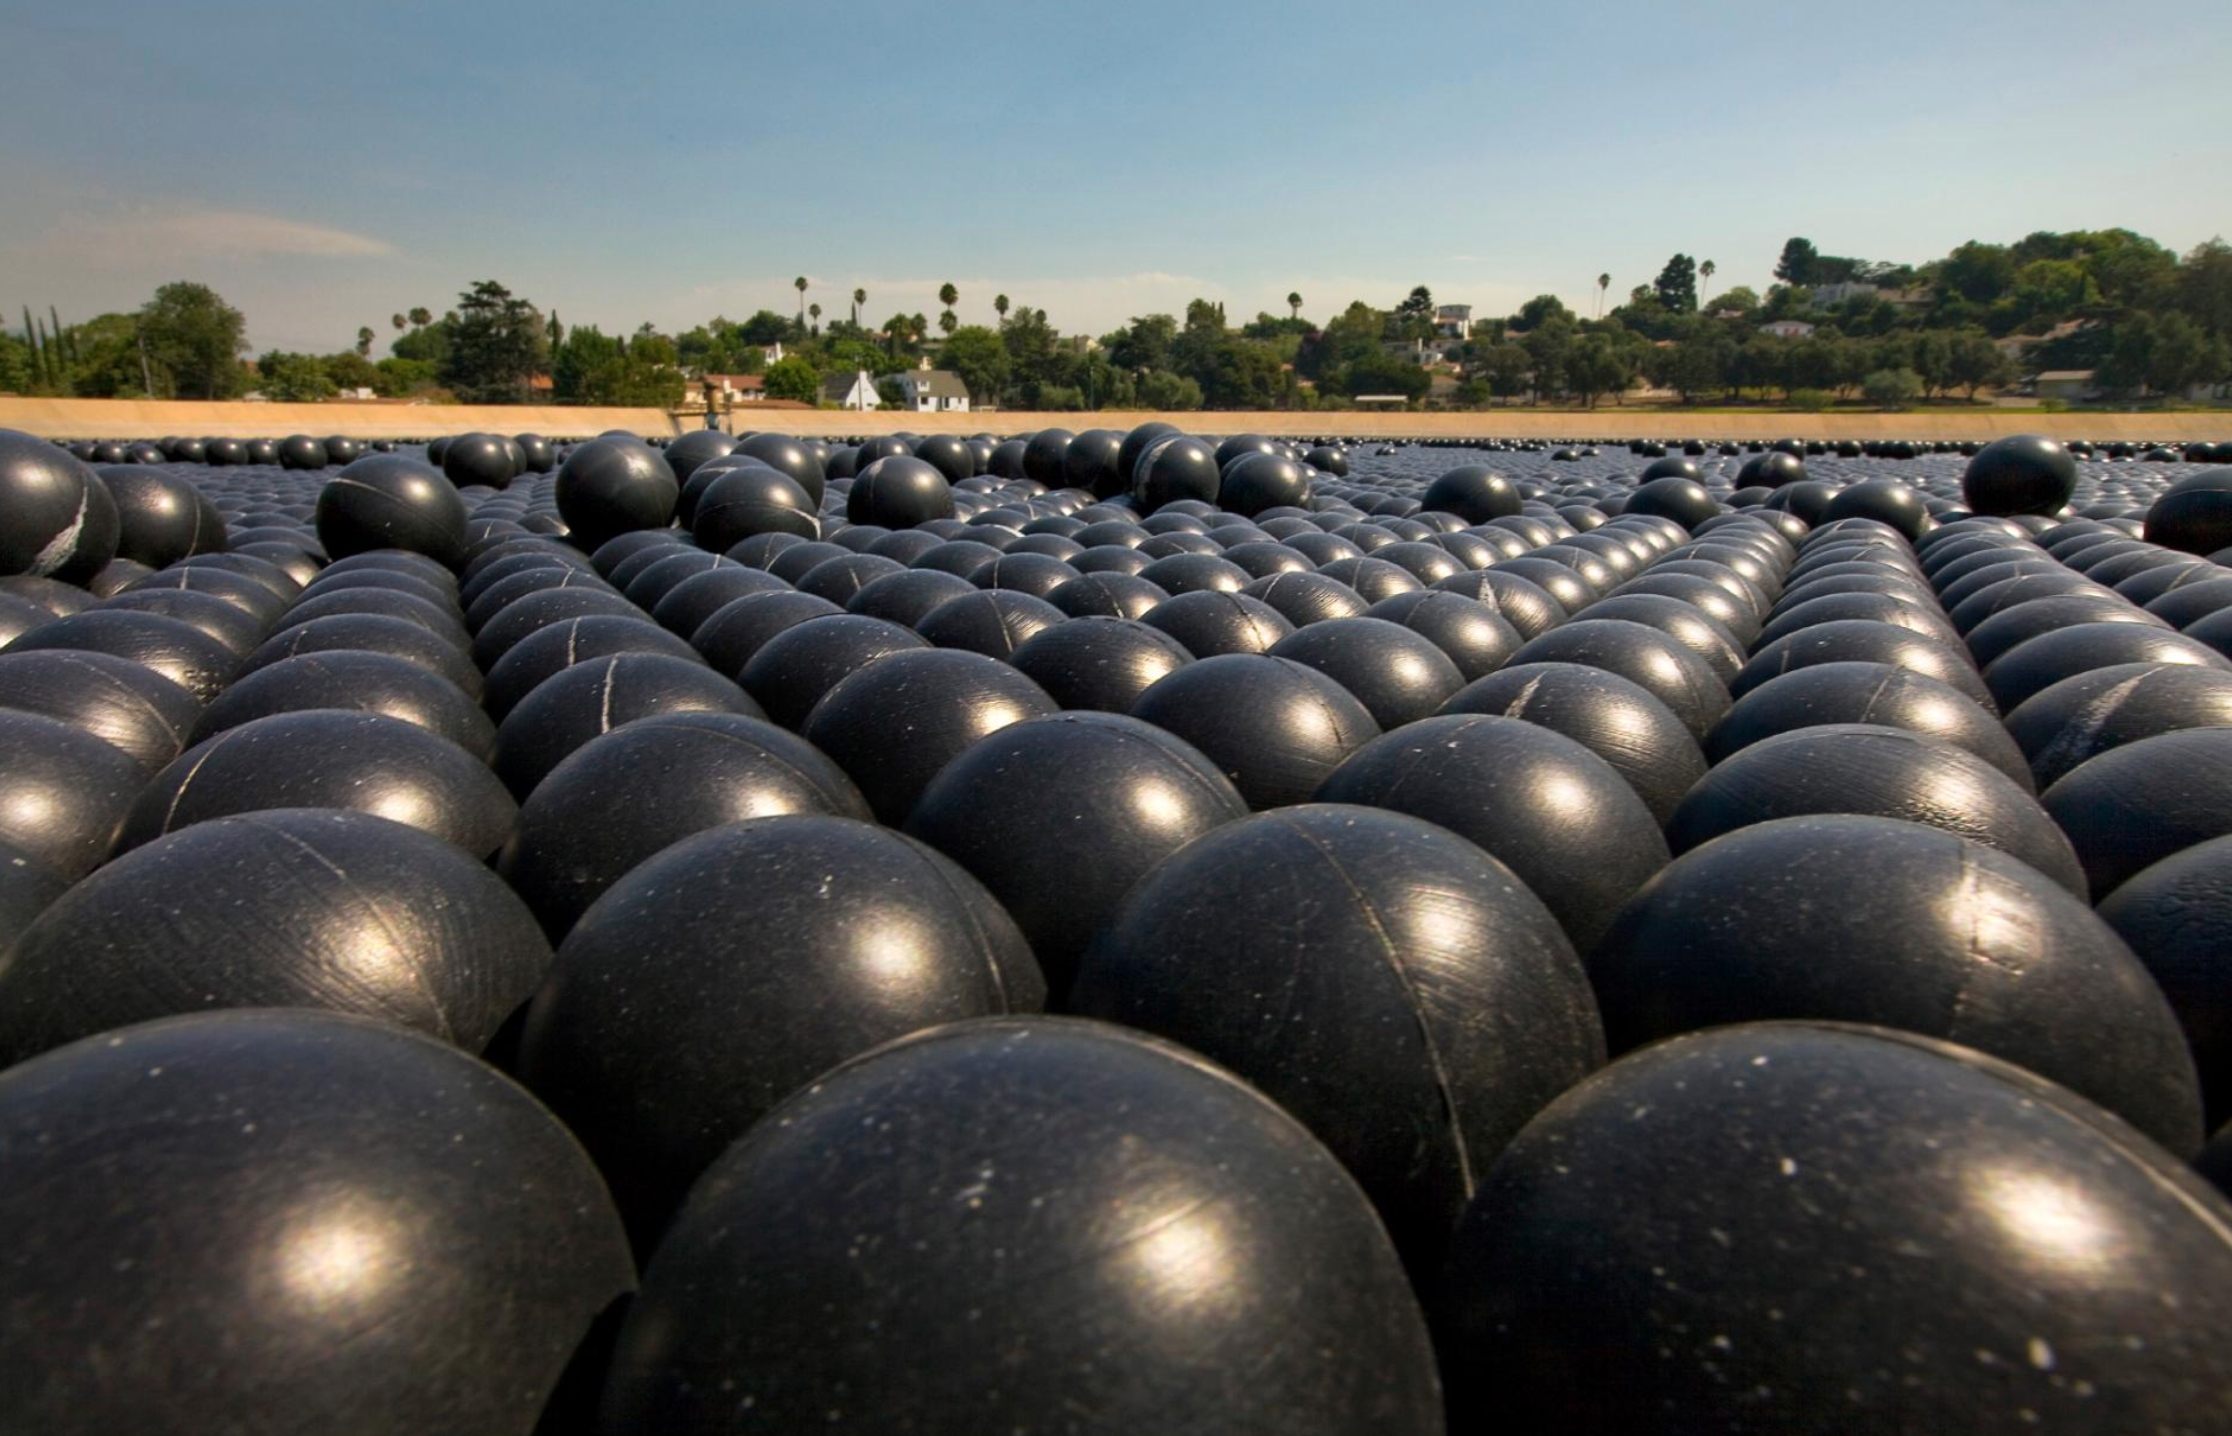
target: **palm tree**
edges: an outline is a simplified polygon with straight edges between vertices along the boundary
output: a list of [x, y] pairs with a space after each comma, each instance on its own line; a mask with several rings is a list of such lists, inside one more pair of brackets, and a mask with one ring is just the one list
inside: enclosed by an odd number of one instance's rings
[[823, 309], [817, 302], [808, 306], [808, 311], [814, 322], [814, 332], [818, 334], [818, 321]]
[[1299, 319], [1299, 310], [1303, 302], [1302, 296], [1297, 292], [1291, 292], [1285, 299], [1290, 308], [1291, 317]]
[[805, 308], [806, 302], [805, 298], [809, 285], [808, 279], [802, 275], [794, 279], [794, 285], [800, 296], [800, 309], [799, 324], [802, 331], [805, 327], [806, 321]]
[[411, 326], [423, 328], [432, 322], [432, 316], [430, 311], [423, 307], [414, 307], [407, 313]]
[[1717, 271], [1717, 266], [1714, 261], [1707, 259], [1699, 267], [1699, 274], [1701, 282], [1700, 291], [1700, 299], [1706, 297], [1709, 292], [1705, 287], [1709, 284], [1713, 276]]
[[937, 297], [945, 309], [938, 322], [943, 332], [950, 334], [958, 322], [953, 315], [953, 308], [958, 299], [958, 289], [949, 281], [940, 286]]
[[852, 295], [852, 321], [856, 329], [859, 324], [860, 312], [865, 303], [866, 297], [866, 292], [864, 288], [856, 287]]
[[399, 332], [406, 328], [407, 321], [405, 315], [401, 313], [396, 313], [391, 316], [392, 327]]
[[1003, 325], [1011, 306], [1011, 302], [1008, 296], [1003, 293], [996, 295], [993, 305], [1000, 320]]
[[1608, 273], [1600, 273], [1597, 279], [1597, 286], [1599, 290], [1599, 300], [1597, 308], [1597, 317], [1602, 318], [1604, 297], [1610, 282], [1610, 277]]
[[375, 337], [375, 332], [370, 326], [361, 326], [357, 333], [356, 349], [360, 356], [368, 356]]

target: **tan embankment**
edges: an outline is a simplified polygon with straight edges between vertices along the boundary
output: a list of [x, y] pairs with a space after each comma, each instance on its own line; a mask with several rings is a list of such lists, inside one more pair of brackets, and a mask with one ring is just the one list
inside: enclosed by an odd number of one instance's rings
[[[1171, 422], [1194, 432], [1418, 438], [1644, 438], [1987, 439], [2010, 433], [2033, 432], [2084, 439], [2209, 440], [2232, 438], [2232, 412], [2014, 414], [1987, 409], [1878, 414], [1713, 413], [1607, 408], [1594, 411], [1503, 409], [1482, 412], [1042, 413], [1015, 411], [951, 414], [756, 409], [745, 405], [732, 416], [735, 427], [817, 435], [884, 432], [901, 427], [917, 433], [1022, 432], [1048, 426], [1126, 428], [1151, 420]], [[93, 400], [0, 397], [0, 426], [57, 438], [138, 438], [176, 435], [274, 438], [296, 432], [369, 438], [420, 438], [479, 430], [570, 438], [621, 428], [645, 435], [674, 434], [702, 426], [702, 418], [654, 409], [545, 406], [440, 406]]]

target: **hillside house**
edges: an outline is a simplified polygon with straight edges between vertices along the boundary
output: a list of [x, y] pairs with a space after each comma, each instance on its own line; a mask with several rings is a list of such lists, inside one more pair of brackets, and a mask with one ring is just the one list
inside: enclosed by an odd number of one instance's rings
[[859, 411], [870, 411], [883, 407], [874, 380], [864, 369], [851, 375], [833, 375], [823, 381], [819, 396], [822, 402], [844, 409]]
[[965, 384], [958, 375], [950, 371], [923, 368], [888, 376], [902, 391], [908, 408], [921, 413], [941, 412], [964, 413], [971, 411], [971, 396]]

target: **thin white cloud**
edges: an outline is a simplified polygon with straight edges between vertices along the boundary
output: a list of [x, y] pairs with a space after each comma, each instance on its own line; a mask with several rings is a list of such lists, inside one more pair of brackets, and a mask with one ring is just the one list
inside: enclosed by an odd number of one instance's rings
[[46, 232], [44, 247], [82, 264], [122, 268], [179, 260], [250, 260], [278, 256], [336, 259], [383, 258], [395, 255], [395, 246], [384, 240], [338, 228], [249, 211], [126, 206], [103, 213], [82, 212], [68, 216]]
[[1448, 262], [1457, 263], [1487, 263], [1494, 262], [1492, 256], [1459, 253], [1448, 257]]

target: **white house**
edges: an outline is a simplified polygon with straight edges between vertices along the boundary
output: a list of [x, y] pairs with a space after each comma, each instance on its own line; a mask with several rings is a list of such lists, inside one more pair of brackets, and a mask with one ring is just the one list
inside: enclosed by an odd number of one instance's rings
[[969, 412], [972, 398], [966, 386], [957, 374], [950, 371], [923, 368], [888, 376], [901, 387], [907, 407], [917, 412]]
[[1461, 304], [1448, 304], [1437, 307], [1435, 319], [1435, 331], [1441, 337], [1463, 340], [1468, 336], [1471, 322], [1472, 306]]
[[1799, 340], [1810, 338], [1814, 333], [1817, 326], [1800, 320], [1783, 319], [1759, 325], [1760, 332], [1786, 339]]
[[861, 411], [875, 410], [882, 406], [874, 381], [867, 371], [861, 370], [850, 376], [838, 375], [823, 380], [820, 392], [821, 399], [840, 408]]

